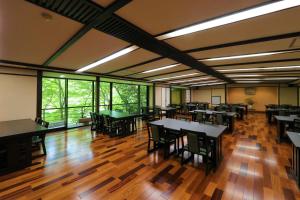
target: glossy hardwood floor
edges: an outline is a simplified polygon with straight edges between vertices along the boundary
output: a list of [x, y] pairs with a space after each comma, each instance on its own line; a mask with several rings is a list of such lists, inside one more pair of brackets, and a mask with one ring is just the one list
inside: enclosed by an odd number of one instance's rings
[[262, 199], [287, 200], [300, 199], [300, 193], [290, 173], [291, 146], [287, 144], [276, 144], [275, 139], [276, 127], [267, 124], [265, 114], [247, 114], [245, 121], [237, 121], [235, 125], [235, 131], [233, 135], [229, 134], [224, 135], [223, 146], [224, 159], [216, 172], [206, 176], [202, 165], [197, 160], [193, 163], [181, 166], [178, 158], [172, 157], [168, 160], [163, 160], [162, 152], [147, 154], [147, 132], [141, 128], [136, 135], [123, 138], [110, 138], [106, 135], [93, 136], [88, 128], [77, 129], [49, 134], [47, 138], [48, 157], [36, 159], [30, 168], [0, 177], [0, 199], [51, 199], [55, 200], [62, 199], [109, 199], [113, 200], [124, 199], [151, 199], [155, 200], [166, 199], [229, 199], [236, 200], [240, 199], [255, 200]]

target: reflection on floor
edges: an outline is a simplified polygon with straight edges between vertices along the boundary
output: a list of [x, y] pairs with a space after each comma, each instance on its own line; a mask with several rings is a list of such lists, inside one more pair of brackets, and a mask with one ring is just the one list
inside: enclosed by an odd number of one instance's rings
[[36, 159], [30, 168], [0, 177], [0, 199], [114, 199], [151, 199], [155, 200], [164, 199], [250, 199], [281, 200], [279, 199], [291, 200], [300, 198], [300, 194], [295, 182], [291, 177], [290, 170], [291, 146], [287, 144], [276, 144], [275, 139], [276, 127], [268, 125], [264, 114], [249, 114], [244, 121], [237, 121], [234, 134], [224, 136], [223, 144], [224, 160], [216, 172], [211, 174], [206, 177], [202, 165], [196, 162], [181, 166], [178, 158], [172, 157], [168, 160], [164, 160], [161, 152], [147, 154], [147, 132], [141, 128], [136, 135], [123, 138], [110, 138], [106, 135], [92, 136], [89, 129], [84, 128], [55, 133], [47, 136], [48, 157]]

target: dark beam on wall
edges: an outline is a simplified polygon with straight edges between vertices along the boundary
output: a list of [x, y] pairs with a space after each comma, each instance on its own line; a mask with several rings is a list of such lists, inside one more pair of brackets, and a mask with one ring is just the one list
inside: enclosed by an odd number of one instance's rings
[[119, 76], [111, 75], [105, 75], [98, 73], [87, 72], [81, 73], [77, 73], [73, 70], [71, 69], [60, 68], [51, 66], [47, 66], [30, 63], [20, 62], [16, 61], [4, 60], [0, 60], [0, 65], [2, 64], [3, 66], [13, 68], [23, 68], [37, 70], [46, 71], [63, 73], [72, 74], [78, 74], [90, 76], [98, 76], [102, 77], [113, 78], [122, 80], [141, 81], [148, 81], [142, 78], [128, 78]]
[[121, 8], [133, 0], [118, 0], [116, 1], [115, 1], [106, 8], [102, 13], [98, 13], [96, 17], [90, 22], [84, 26], [76, 33], [65, 43], [52, 55], [45, 61], [43, 65], [48, 65], [52, 62], [64, 52], [69, 48], [77, 41], [82, 37], [95, 26], [102, 23], [103, 22], [111, 15], [116, 11]]

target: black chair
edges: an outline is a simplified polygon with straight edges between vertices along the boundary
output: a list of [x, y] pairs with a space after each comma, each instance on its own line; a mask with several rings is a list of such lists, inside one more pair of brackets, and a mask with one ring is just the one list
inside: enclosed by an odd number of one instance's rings
[[[164, 132], [164, 128], [163, 125], [151, 125], [148, 123], [147, 122], [148, 138], [148, 153], [153, 151], [157, 149], [158, 149], [160, 141], [160, 137], [163, 133]], [[153, 142], [153, 147], [151, 150], [151, 142]]]
[[104, 131], [108, 133], [111, 137], [112, 136], [116, 134], [116, 128], [115, 124], [111, 119], [109, 116], [104, 115], [103, 117]]
[[212, 148], [211, 143], [209, 139], [206, 134], [207, 133], [201, 132], [196, 132], [188, 130], [182, 129], [181, 130], [182, 135], [187, 135], [187, 140], [188, 144], [183, 146], [182, 155], [182, 164], [185, 163], [184, 154], [185, 150], [191, 153], [191, 155], [189, 158], [190, 160], [190, 158], [194, 159], [194, 154], [201, 155], [203, 159], [203, 163], [205, 164], [205, 169], [206, 175], [208, 174], [209, 170], [209, 165], [213, 166], [211, 165], [213, 164], [212, 155]]
[[227, 125], [226, 120], [226, 116], [222, 113], [216, 113], [213, 115], [214, 123], [214, 124], [221, 125]]
[[[39, 147], [41, 144], [43, 149], [43, 154], [41, 155], [47, 155], [46, 147], [45, 145], [45, 141], [46, 133], [41, 133], [38, 135], [33, 135], [32, 140], [32, 146], [35, 147]], [[49, 128], [49, 122], [42, 120], [40, 120], [41, 125], [46, 128]]]
[[[164, 157], [165, 159], [169, 157], [170, 153], [170, 147], [173, 143], [174, 147], [174, 152], [176, 152], [176, 139], [173, 135], [166, 131], [162, 125], [156, 125], [150, 124], [148, 130], [148, 138], [149, 136], [148, 145], [148, 152], [150, 152], [157, 149], [158, 147], [163, 146], [164, 152]], [[154, 146], [152, 150], [150, 148], [150, 142], [153, 141], [153, 146]]]
[[298, 132], [300, 132], [300, 119], [294, 119], [293, 127], [293, 131]]
[[199, 122], [200, 123], [204, 123], [205, 121], [205, 117], [206, 119], [205, 114], [206, 113], [200, 112], [196, 112], [195, 117], [195, 121]]
[[91, 131], [95, 131], [99, 130], [99, 128], [98, 121], [96, 113], [92, 112], [90, 112], [91, 122]]

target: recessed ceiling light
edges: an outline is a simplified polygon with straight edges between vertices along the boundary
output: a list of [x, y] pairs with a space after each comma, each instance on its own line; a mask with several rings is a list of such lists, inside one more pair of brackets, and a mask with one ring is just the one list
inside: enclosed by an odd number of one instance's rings
[[61, 78], [64, 78], [66, 76], [64, 75], [60, 75]]
[[172, 68], [181, 64], [173, 64], [171, 65], [170, 65], [158, 68], [150, 70], [148, 70], [140, 73], [149, 73], [153, 72], [167, 69]]
[[175, 76], [163, 78], [151, 80], [152, 81], [158, 81], [171, 79], [183, 77], [195, 75], [200, 73], [190, 73], [192, 74], [187, 74]]
[[216, 71], [223, 72], [229, 72], [244, 71], [261, 71], [276, 70], [292, 69], [300, 69], [300, 66], [283, 66], [279, 67], [270, 67], [254, 68], [248, 68], [232, 69], [226, 69], [218, 70]]
[[52, 20], [53, 19], [52, 15], [48, 14], [50, 13], [42, 12], [41, 15], [44, 20], [47, 21], [47, 22]]
[[239, 12], [221, 17], [194, 25], [174, 31], [157, 37], [158, 39], [162, 40], [180, 36], [196, 32], [205, 30], [224, 25], [229, 24], [240, 21], [256, 17], [275, 12], [279, 11], [298, 6], [300, 5], [300, 1], [298, 0], [284, 0], [272, 3], [271, 3], [261, 6], [249, 9]]
[[267, 56], [281, 54], [289, 53], [293, 52], [297, 52], [297, 50], [291, 50], [289, 51], [285, 51], [269, 52], [261, 53], [249, 54], [239, 55], [231, 56], [217, 57], [213, 58], [203, 59], [197, 60], [200, 61], [216, 61], [225, 60], [238, 59], [247, 58], [256, 57]]
[[134, 45], [135, 46], [131, 46], [121, 50], [115, 53], [100, 60], [96, 62], [92, 63], [77, 70], [76, 72], [83, 72], [90, 69], [102, 64], [103, 64], [109, 61], [124, 55], [137, 49], [139, 47]]

